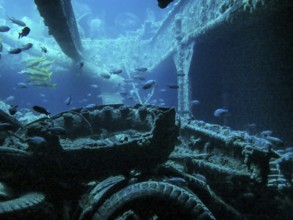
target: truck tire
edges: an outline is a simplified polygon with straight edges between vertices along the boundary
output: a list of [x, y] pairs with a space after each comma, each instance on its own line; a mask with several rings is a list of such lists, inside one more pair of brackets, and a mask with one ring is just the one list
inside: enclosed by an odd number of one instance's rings
[[150, 219], [155, 218], [160, 219], [174, 219], [178, 220], [183, 219], [215, 219], [211, 212], [207, 208], [200, 200], [199, 198], [187, 190], [166, 182], [150, 181], [133, 184], [126, 187], [115, 193], [106, 200], [96, 211], [92, 219], [95, 220], [122, 219]]

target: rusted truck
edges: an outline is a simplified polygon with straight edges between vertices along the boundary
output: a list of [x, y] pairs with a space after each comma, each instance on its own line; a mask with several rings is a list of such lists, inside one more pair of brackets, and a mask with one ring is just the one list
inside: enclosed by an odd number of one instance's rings
[[50, 117], [45, 117], [23, 126], [15, 132], [2, 131], [2, 142], [0, 148], [0, 219], [175, 219], [290, 219], [292, 207], [292, 153], [278, 151], [278, 147], [266, 139], [250, 135], [244, 131], [234, 131], [228, 127], [210, 124], [200, 121], [181, 118], [173, 108], [165, 108], [147, 105], [138, 105], [131, 107], [123, 105], [105, 105], [67, 111]]

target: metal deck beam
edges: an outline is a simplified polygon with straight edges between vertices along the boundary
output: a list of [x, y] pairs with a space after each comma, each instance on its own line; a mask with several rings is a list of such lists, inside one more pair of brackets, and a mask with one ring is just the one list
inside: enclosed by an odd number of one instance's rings
[[81, 59], [81, 55], [82, 47], [78, 31], [75, 17], [71, 3], [71, 0], [34, 0], [41, 15], [44, 19], [44, 23], [49, 29], [49, 34], [53, 35], [55, 39], [61, 48], [64, 53], [75, 61], [79, 61]]

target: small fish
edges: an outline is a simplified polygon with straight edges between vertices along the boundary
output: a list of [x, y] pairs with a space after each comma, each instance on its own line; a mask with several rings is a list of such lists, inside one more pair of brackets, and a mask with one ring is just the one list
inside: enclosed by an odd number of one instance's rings
[[57, 86], [55, 85], [57, 84], [46, 81], [40, 80], [42, 81], [31, 81], [31, 85], [39, 87], [45, 87], [54, 88]]
[[50, 115], [50, 111], [49, 113], [45, 108], [38, 106], [33, 106], [33, 108], [32, 106], [33, 110], [39, 113], [47, 115], [47, 116]]
[[91, 84], [90, 87], [94, 88], [98, 88], [98, 85], [96, 84]]
[[6, 123], [0, 122], [0, 131], [6, 131], [14, 129], [14, 126], [11, 124], [10, 123]]
[[32, 136], [34, 137], [30, 137], [26, 139], [26, 142], [30, 145], [36, 145], [40, 146], [41, 145], [45, 145], [47, 143], [45, 139], [43, 137], [37, 136]]
[[176, 84], [167, 84], [166, 86], [171, 89], [177, 89], [180, 87]]
[[45, 47], [41, 47], [41, 52], [46, 53], [48, 52], [46, 48]]
[[12, 49], [7, 52], [10, 54], [18, 54], [22, 52], [23, 51], [19, 48], [15, 48], [17, 49]]
[[84, 62], [81, 61], [79, 64], [80, 69], [82, 69], [84, 65]]
[[145, 72], [149, 69], [145, 67], [139, 67], [134, 69], [136, 70], [135, 71], [141, 72]]
[[4, 51], [3, 50], [3, 45], [0, 41], [0, 52]]
[[27, 26], [26, 25], [23, 21], [16, 19], [13, 17], [11, 17], [7, 16], [9, 20], [13, 22], [13, 23], [23, 27]]
[[133, 79], [124, 79], [122, 80], [126, 83], [132, 83], [133, 81]]
[[277, 146], [283, 146], [284, 145], [284, 141], [279, 138], [271, 136], [268, 136], [264, 137], [264, 138], [269, 141], [273, 144]]
[[143, 77], [139, 75], [134, 75], [133, 78], [139, 80], [144, 81], [147, 80]]
[[149, 89], [155, 86], [156, 85], [156, 81], [154, 80], [148, 80], [145, 84], [144, 82], [142, 89], [147, 90], [145, 89]]
[[32, 43], [28, 43], [28, 44], [23, 45], [20, 49], [23, 51], [31, 49], [33, 46], [33, 44]]
[[121, 69], [116, 69], [118, 70], [113, 70], [109, 72], [112, 74], [120, 74], [124, 71]]
[[184, 71], [178, 71], [177, 75], [178, 77], [182, 77], [186, 75], [182, 72]]
[[51, 66], [54, 62], [55, 61], [51, 61], [47, 60], [48, 61], [42, 61], [40, 62], [40, 66], [44, 68]]
[[11, 115], [15, 115], [17, 111], [18, 105], [11, 105], [9, 109], [8, 110], [9, 114]]
[[273, 132], [274, 131], [269, 130], [265, 130], [260, 133], [262, 137], [271, 136]]
[[7, 102], [13, 101], [15, 98], [14, 96], [9, 96], [4, 100]]
[[15, 87], [20, 88], [26, 88], [29, 86], [27, 84], [23, 82], [21, 82], [17, 83], [17, 86]]
[[213, 114], [214, 116], [215, 117], [219, 118], [223, 116], [228, 113], [228, 109], [220, 108], [218, 109], [216, 109]]
[[248, 123], [250, 124], [246, 124], [244, 127], [248, 129], [256, 129], [257, 128], [257, 124], [255, 123]]
[[0, 32], [8, 32], [10, 29], [8, 26], [0, 26]]
[[200, 101], [198, 100], [192, 100], [190, 103], [190, 105], [194, 105], [193, 106], [201, 104], [200, 103]]
[[162, 9], [167, 7], [173, 0], [158, 0], [158, 6]]
[[66, 98], [64, 102], [67, 106], [71, 104], [72, 98], [71, 96], [70, 96]]
[[26, 26], [26, 28], [25, 26], [19, 34], [18, 40], [19, 39], [23, 37], [26, 36], [30, 33], [30, 28]]
[[107, 73], [101, 73], [100, 76], [106, 79], [110, 79], [111, 75]]
[[123, 96], [126, 96], [127, 94], [127, 92], [125, 91], [120, 91], [119, 94]]
[[83, 109], [85, 109], [92, 110], [96, 108], [98, 106], [95, 104], [90, 104], [86, 105]]

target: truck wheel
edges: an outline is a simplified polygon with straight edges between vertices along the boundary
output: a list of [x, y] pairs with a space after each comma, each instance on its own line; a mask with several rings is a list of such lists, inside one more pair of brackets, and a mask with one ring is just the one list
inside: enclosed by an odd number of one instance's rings
[[2, 201], [0, 201], [0, 219], [4, 219], [8, 220], [13, 219], [35, 219], [32, 217], [34, 213], [37, 213], [39, 207], [44, 204], [45, 200], [45, 198], [44, 194], [35, 192], [32, 192], [25, 194], [13, 199]]
[[211, 212], [207, 208], [199, 199], [199, 198], [187, 190], [171, 184], [170, 183], [153, 181], [144, 182], [138, 183], [128, 186], [117, 192], [107, 199], [97, 210], [94, 214], [92, 220], [125, 219], [178, 219], [176, 220], [185, 219], [215, 219]]

